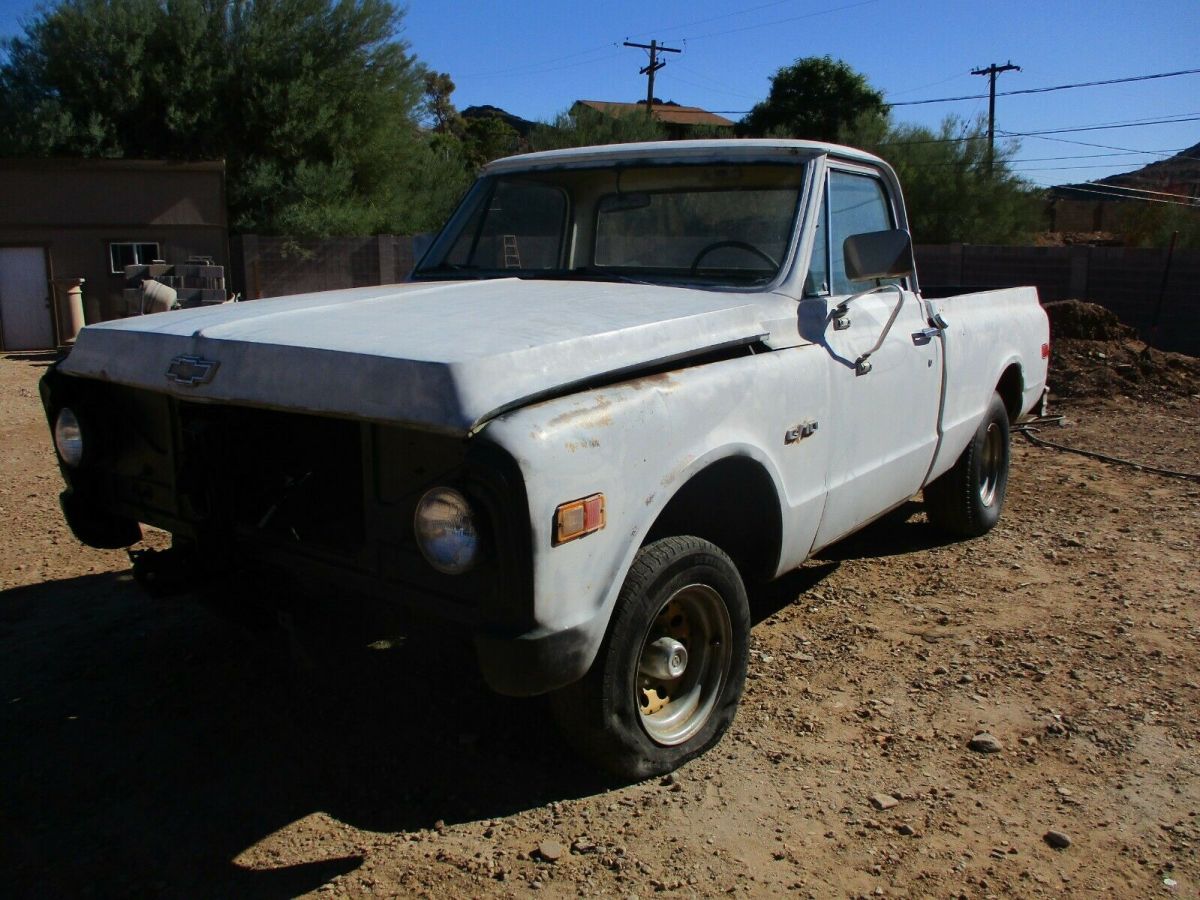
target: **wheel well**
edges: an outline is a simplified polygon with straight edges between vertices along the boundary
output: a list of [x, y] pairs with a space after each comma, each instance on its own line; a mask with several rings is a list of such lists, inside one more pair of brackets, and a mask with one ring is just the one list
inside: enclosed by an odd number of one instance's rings
[[771, 578], [777, 565], [781, 548], [782, 527], [780, 505], [774, 483], [760, 464], [745, 457], [731, 457], [716, 462], [694, 476], [677, 492], [660, 514], [646, 536], [645, 543], [675, 535], [692, 535], [713, 542], [732, 558], [744, 578], [748, 580]]
[[1002, 399], [1006, 408], [1010, 422], [1014, 422], [1020, 414], [1022, 405], [1024, 388], [1022, 371], [1018, 364], [1013, 363], [1003, 373], [996, 388]]

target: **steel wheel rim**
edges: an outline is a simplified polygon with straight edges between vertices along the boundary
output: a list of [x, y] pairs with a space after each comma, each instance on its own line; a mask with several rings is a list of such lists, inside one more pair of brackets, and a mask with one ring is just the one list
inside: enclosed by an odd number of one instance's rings
[[996, 498], [1003, 468], [1004, 443], [1002, 430], [996, 422], [990, 422], [985, 433], [981, 456], [979, 495], [982, 503], [986, 508], [992, 506]]
[[[644, 637], [635, 673], [634, 698], [640, 713], [640, 721], [648, 736], [660, 745], [672, 746], [684, 743], [696, 734], [709, 719], [726, 684], [732, 657], [732, 625], [726, 604], [718, 591], [706, 584], [692, 584], [678, 590], [659, 608]], [[686, 648], [686, 667], [679, 677], [663, 679], [646, 670], [653, 667], [654, 643], [667, 637]]]

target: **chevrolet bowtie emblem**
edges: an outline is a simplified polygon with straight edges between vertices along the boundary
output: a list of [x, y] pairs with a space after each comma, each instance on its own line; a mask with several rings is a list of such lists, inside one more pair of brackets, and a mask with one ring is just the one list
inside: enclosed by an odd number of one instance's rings
[[182, 355], [174, 358], [166, 372], [167, 379], [175, 383], [188, 386], [195, 386], [208, 383], [212, 380], [219, 365], [218, 361], [204, 359], [198, 356]]

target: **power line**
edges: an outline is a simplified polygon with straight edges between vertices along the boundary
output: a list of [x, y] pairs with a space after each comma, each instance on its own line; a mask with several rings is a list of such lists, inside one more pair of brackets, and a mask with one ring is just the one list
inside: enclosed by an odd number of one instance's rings
[[1070, 185], [1063, 185], [1062, 189], [1081, 193], [1092, 194], [1119, 200], [1132, 200], [1144, 202], [1151, 202], [1181, 206], [1187, 208], [1197, 208], [1197, 204], [1193, 202], [1182, 202], [1171, 200], [1167, 200], [1150, 197], [1134, 196], [1115, 193], [1109, 190], [1096, 190], [1085, 187]]
[[[1145, 81], [1200, 73], [1200, 68], [1094, 81], [999, 92], [996, 96], [1010, 96], [1043, 93], [1079, 88]], [[990, 95], [982, 94], [897, 102], [885, 104], [891, 107], [921, 105], [945, 102], [985, 99]]]
[[1111, 170], [1117, 167], [1114, 163], [1056, 166], [1030, 166], [1024, 165], [1024, 161], [1016, 160], [1005, 161], [1005, 166], [1011, 171], [1059, 171], [1093, 169], [1107, 169]]
[[[708, 84], [690, 80], [690, 79], [680, 76], [676, 70], [672, 75], [672, 83], [676, 82], [696, 88], [702, 91], [723, 93], [738, 96], [744, 97], [745, 95]], [[690, 70], [684, 69], [693, 75], [695, 73]], [[676, 67], [677, 70], [683, 67]]]
[[690, 41], [700, 40], [712, 37], [721, 37], [750, 30], [798, 21], [832, 13], [861, 7], [879, 2], [879, 0], [860, 0], [862, 1], [799, 15], [746, 26], [698, 35], [686, 36], [679, 40]]
[[1115, 184], [1103, 184], [1099, 182], [1088, 182], [1089, 185], [1117, 191], [1126, 191], [1136, 194], [1143, 194], [1160, 196], [1185, 200], [1190, 202], [1189, 206], [1200, 204], [1200, 199], [1187, 194], [1182, 194], [1138, 188]]
[[1008, 162], [1028, 162], [1057, 161], [1079, 159], [1110, 158], [1108, 157], [1167, 153], [1167, 155], [1173, 155], [1180, 151], [1123, 151], [1097, 154], [1082, 154], [1045, 157], [1026, 157], [1012, 160]]
[[894, 91], [888, 93], [892, 96], [898, 96], [911, 93], [950, 82], [970, 75], [970, 72], [960, 72], [950, 77], [933, 82], [899, 91]]
[[704, 84], [689, 82], [679, 78], [678, 74], [673, 74], [673, 78], [689, 83], [704, 90], [713, 91], [756, 101], [755, 97], [720, 86], [721, 82], [716, 81], [697, 71], [683, 64], [680, 60], [675, 60], [673, 68], [673, 72], [683, 71], [689, 73], [692, 77], [700, 79]]
[[1001, 132], [1002, 135], [1013, 137], [1021, 137], [1084, 132], [1100, 130], [1111, 130], [1134, 127], [1144, 127], [1153, 125], [1172, 124], [1200, 121], [1200, 115], [1191, 115], [1186, 117], [1172, 118], [1164, 118], [1149, 120], [1075, 127], [1059, 129], [1050, 129], [1026, 132]]
[[[1036, 172], [1093, 169], [1101, 169], [1112, 170], [1118, 167], [1116, 163], [1071, 165], [1061, 166], [1046, 166], [1026, 165], [1037, 160], [1008, 159], [1003, 161], [1005, 168], [1010, 171], [1031, 171]], [[917, 163], [906, 163], [911, 167], [923, 169], [940, 168], [957, 168], [962, 165], [961, 161], [947, 161], [945, 162]], [[1127, 177], [1130, 173], [1116, 173]], [[1064, 157], [1069, 159], [1074, 157]]]
[[561, 66], [552, 66], [553, 63], [610, 50], [617, 48], [618, 44], [614, 41], [604, 45], [600, 45], [584, 50], [558, 57], [507, 69], [484, 72], [470, 73], [453, 76], [458, 80], [480, 78], [524, 76], [547, 73], [584, 65], [591, 65], [604, 59], [590, 59]]
[[[613, 41], [561, 56], [544, 59], [505, 69], [463, 74], [454, 76], [456, 80], [491, 77], [505, 77], [542, 74], [569, 67], [543, 68], [555, 63], [602, 51], [618, 46], [618, 42]], [[697, 40], [795, 21], [874, 4], [880, 0], [861, 0], [857, 2], [772, 21], [684, 38], [679, 40]], [[656, 28], [654, 32], [648, 32], [631, 35], [631, 37], [639, 37], [652, 33], [676, 30], [741, 15], [790, 2], [792, 0], [777, 0], [771, 2], [721, 15], [664, 28]], [[571, 64], [573, 66], [586, 65], [602, 61], [598, 59]]]
[[[1178, 155], [1181, 151], [1139, 150], [1129, 148], [1070, 139], [1038, 135], [1030, 135], [1036, 139], [1052, 142], [1092, 148], [1103, 149], [1133, 153], [1142, 153], [1158, 155], [1167, 158]], [[1196, 157], [1182, 157], [1186, 159], [1196, 159]]]
[[[1013, 138], [1030, 137], [1041, 137], [1047, 135], [1159, 125], [1200, 121], [1200, 115], [1189, 114], [1185, 117], [1173, 117], [1122, 122], [1023, 132], [999, 131], [1000, 136]], [[976, 140], [985, 140], [987, 136], [975, 135], [953, 138], [936, 138], [880, 142], [880, 146], [896, 146], [947, 143], [960, 143]], [[1088, 146], [1096, 146], [1104, 149], [1125, 150], [1129, 152], [1147, 152], [1154, 153], [1160, 151], [1137, 151], [1127, 148], [1107, 147], [1106, 145], [1084, 144]]]
[[792, 2], [792, 0], [772, 0], [774, 1], [742, 9], [733, 12], [710, 17], [681, 24], [657, 28], [652, 31], [633, 35], [630, 37], [644, 37], [649, 34], [680, 30], [695, 26], [738, 16]]

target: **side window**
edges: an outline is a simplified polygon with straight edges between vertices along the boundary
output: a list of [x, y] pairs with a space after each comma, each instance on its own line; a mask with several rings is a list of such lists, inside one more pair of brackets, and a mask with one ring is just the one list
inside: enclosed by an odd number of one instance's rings
[[830, 292], [829, 288], [828, 205], [828, 197], [824, 197], [814, 235], [814, 240], [809, 270], [804, 283], [804, 296], [809, 297], [827, 296]]
[[846, 238], [853, 235], [890, 229], [893, 225], [888, 199], [881, 182], [873, 177], [834, 171], [830, 174], [827, 195], [830, 208], [832, 291], [833, 295], [842, 295], [870, 289], [872, 281], [851, 281], [846, 277], [843, 244]]

